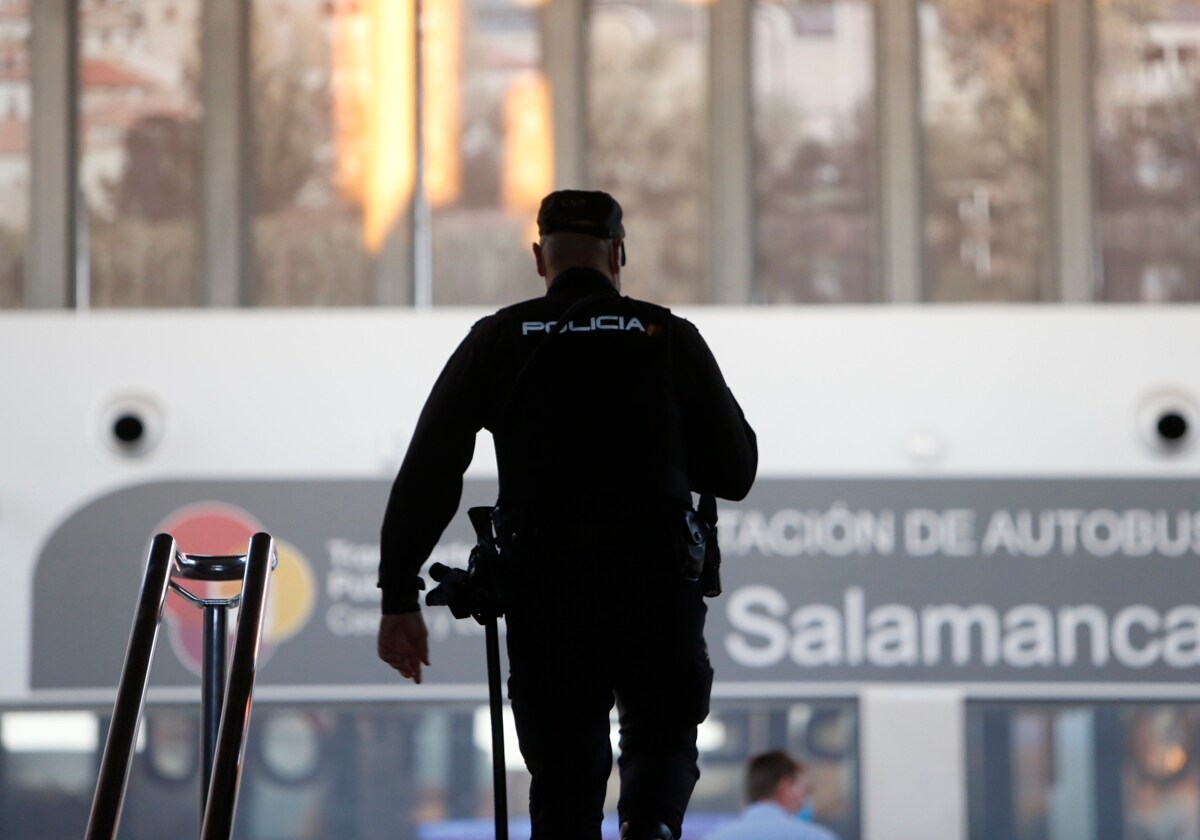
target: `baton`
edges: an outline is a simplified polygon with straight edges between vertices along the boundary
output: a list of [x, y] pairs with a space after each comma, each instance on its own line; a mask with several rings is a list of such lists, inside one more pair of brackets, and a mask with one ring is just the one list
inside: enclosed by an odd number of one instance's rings
[[486, 632], [486, 653], [489, 689], [489, 698], [493, 752], [493, 782], [495, 806], [495, 840], [508, 840], [506, 774], [503, 723], [503, 701], [501, 696], [498, 633], [496, 616], [488, 616], [485, 626]]

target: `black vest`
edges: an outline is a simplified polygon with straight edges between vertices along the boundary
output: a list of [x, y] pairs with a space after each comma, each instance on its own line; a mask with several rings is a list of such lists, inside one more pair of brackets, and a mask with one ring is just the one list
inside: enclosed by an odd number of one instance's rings
[[602, 521], [634, 523], [642, 519], [663, 520], [665, 512], [690, 506], [677, 412], [671, 384], [671, 313], [665, 308], [612, 294], [579, 298], [554, 321], [530, 320], [515, 307], [500, 328], [516, 335], [523, 362], [493, 431], [499, 468], [501, 510], [525, 524], [590, 528]]

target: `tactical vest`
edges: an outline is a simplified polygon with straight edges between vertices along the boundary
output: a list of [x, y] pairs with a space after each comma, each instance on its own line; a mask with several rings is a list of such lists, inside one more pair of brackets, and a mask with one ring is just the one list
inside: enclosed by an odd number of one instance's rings
[[594, 296], [571, 307], [557, 322], [521, 322], [519, 339], [528, 353], [494, 431], [501, 486], [499, 506], [504, 514], [528, 524], [583, 525], [601, 518], [627, 522], [690, 506], [677, 406], [671, 386], [671, 314], [666, 308], [610, 294]]

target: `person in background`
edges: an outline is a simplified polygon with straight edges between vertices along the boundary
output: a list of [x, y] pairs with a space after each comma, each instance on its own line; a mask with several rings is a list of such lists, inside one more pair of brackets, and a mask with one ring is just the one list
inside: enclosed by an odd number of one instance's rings
[[805, 804], [809, 799], [811, 791], [803, 764], [782, 751], [776, 750], [752, 757], [747, 764], [746, 777], [746, 799], [749, 803], [737, 819], [708, 835], [707, 840], [837, 840], [836, 835], [828, 829], [802, 818]]

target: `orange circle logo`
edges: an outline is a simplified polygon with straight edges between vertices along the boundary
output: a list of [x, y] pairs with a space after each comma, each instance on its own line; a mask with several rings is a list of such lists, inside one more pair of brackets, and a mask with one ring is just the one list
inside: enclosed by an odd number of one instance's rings
[[[311, 565], [306, 557], [291, 544], [275, 539], [278, 564], [270, 576], [259, 662], [265, 662], [276, 647], [299, 632], [311, 618], [315, 601], [315, 583]], [[154, 532], [173, 535], [181, 553], [208, 555], [237, 555], [246, 553], [251, 535], [266, 530], [252, 515], [237, 507], [219, 502], [204, 502], [183, 507], [165, 518]], [[164, 616], [169, 642], [181, 662], [196, 675], [201, 674], [203, 658], [203, 610], [175, 592], [170, 592], [165, 606]], [[228, 599], [237, 595], [241, 587], [240, 581], [207, 582], [181, 579], [177, 583], [200, 599]]]

